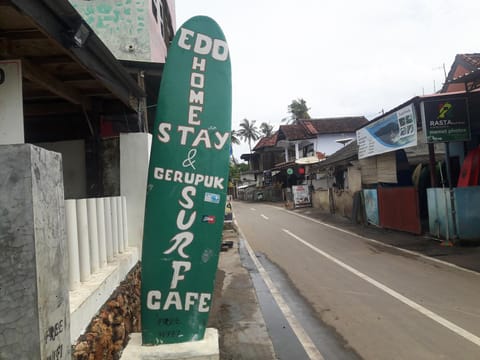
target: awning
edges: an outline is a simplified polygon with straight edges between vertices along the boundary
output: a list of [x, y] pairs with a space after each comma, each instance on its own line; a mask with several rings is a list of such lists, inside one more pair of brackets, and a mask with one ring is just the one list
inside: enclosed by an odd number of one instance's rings
[[310, 157], [305, 157], [295, 160], [295, 163], [301, 165], [309, 165], [316, 164], [325, 159], [320, 160], [317, 156], [308, 156]]

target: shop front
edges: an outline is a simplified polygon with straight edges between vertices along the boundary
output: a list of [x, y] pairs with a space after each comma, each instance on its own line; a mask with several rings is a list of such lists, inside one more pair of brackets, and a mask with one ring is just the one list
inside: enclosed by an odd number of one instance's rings
[[369, 222], [378, 226], [418, 234], [426, 232], [437, 238], [453, 242], [460, 240], [480, 240], [480, 91], [428, 95], [414, 98], [376, 119], [357, 131], [358, 152], [362, 175], [363, 193], [365, 201], [365, 210]]
[[414, 185], [412, 179], [412, 166], [406, 154], [405, 149], [417, 146], [417, 110], [414, 98], [412, 100], [387, 113], [383, 116], [373, 121], [357, 131], [358, 156], [362, 174], [363, 194], [366, 215], [369, 222], [380, 227], [420, 234], [422, 231], [418, 190]]
[[460, 240], [480, 240], [480, 185], [479, 181], [480, 161], [480, 150], [479, 145], [480, 135], [479, 112], [480, 106], [480, 93], [476, 92], [464, 93], [446, 94], [421, 101], [422, 122], [428, 144], [437, 144], [442, 143], [445, 148], [444, 169], [437, 187], [433, 187], [427, 190], [429, 221], [429, 233], [435, 236], [453, 242]]

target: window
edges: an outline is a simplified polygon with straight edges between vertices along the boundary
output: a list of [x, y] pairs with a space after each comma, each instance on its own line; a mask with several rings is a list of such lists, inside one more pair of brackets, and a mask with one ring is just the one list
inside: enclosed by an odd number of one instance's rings
[[314, 144], [309, 144], [303, 148], [303, 157], [305, 157], [314, 156], [315, 154], [314, 148]]

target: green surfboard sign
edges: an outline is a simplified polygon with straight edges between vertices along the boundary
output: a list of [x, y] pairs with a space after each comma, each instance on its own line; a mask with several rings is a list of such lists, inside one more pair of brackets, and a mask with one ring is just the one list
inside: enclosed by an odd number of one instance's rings
[[179, 28], [170, 46], [160, 88], [152, 144], [148, 178], [142, 258], [142, 341], [144, 345], [152, 345], [187, 342], [203, 339], [212, 302], [215, 277], [221, 244], [228, 179], [231, 121], [231, 69], [229, 51], [224, 34], [216, 22], [206, 16], [198, 16], [190, 19]]

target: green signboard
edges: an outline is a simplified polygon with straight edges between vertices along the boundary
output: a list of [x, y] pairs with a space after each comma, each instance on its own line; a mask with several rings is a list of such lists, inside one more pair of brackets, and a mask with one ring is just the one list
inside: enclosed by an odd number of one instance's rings
[[425, 132], [428, 143], [466, 141], [470, 140], [470, 129], [468, 111], [467, 99], [463, 98], [453, 98], [445, 100], [429, 100], [421, 103], [423, 127]]
[[221, 243], [227, 188], [231, 122], [231, 71], [228, 47], [223, 33], [217, 24], [209, 17], [199, 16], [191, 19], [181, 26], [170, 46], [160, 89], [152, 145], [148, 179], [142, 259], [142, 339], [143, 345], [153, 345], [194, 341], [203, 339], [213, 296], [214, 283]]

